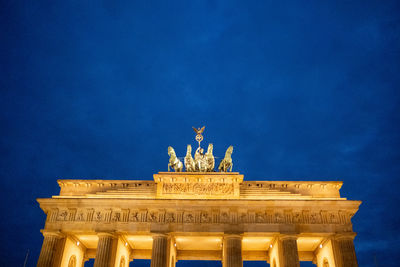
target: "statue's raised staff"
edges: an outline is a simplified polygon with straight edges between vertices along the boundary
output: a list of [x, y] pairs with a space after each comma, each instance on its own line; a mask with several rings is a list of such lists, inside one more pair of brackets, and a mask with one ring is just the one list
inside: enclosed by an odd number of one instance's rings
[[232, 171], [233, 165], [232, 159], [231, 156], [233, 152], [233, 146], [229, 146], [227, 150], [226, 151], [224, 159], [223, 159], [219, 165], [218, 169], [222, 172], [227, 172], [229, 168], [230, 170], [228, 171]]
[[168, 171], [170, 171], [170, 168], [174, 169], [176, 173], [177, 172], [181, 172], [183, 168], [183, 164], [182, 163], [177, 157], [174, 150], [170, 145], [168, 148], [168, 154], [170, 157], [168, 167]]

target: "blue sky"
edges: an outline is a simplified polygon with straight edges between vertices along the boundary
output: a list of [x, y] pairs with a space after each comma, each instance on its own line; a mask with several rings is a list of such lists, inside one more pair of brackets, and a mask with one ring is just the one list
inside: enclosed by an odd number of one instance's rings
[[341, 192], [345, 198], [364, 201], [353, 221], [355, 230], [358, 234], [355, 243], [360, 266], [374, 266], [374, 256], [379, 266], [398, 266], [400, 216], [396, 209], [400, 199], [398, 192], [400, 168], [399, 137], [400, 114], [399, 110], [400, 12], [398, 1], [354, 1], [60, 1], [0, 1], [0, 123], [0, 173], [1, 221], [0, 266], [21, 266], [28, 248], [30, 252], [28, 266], [35, 266], [42, 240], [39, 230], [43, 228], [45, 217], [36, 202], [36, 197], [49, 197], [58, 193], [57, 178], [112, 179], [152, 179], [152, 173], [167, 170], [167, 147], [171, 144], [182, 157], [188, 143], [194, 144], [192, 126], [206, 126], [205, 142], [214, 144], [214, 155], [222, 157], [229, 144], [234, 146], [234, 170], [244, 174], [246, 180], [340, 180], [344, 182]]

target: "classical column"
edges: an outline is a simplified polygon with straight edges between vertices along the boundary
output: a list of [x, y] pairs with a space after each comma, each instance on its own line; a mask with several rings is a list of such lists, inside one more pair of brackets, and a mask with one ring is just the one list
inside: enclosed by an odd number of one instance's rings
[[65, 241], [65, 237], [61, 234], [59, 232], [43, 231], [44, 238], [41, 251], [38, 260], [37, 267], [54, 267], [59, 265], [61, 259], [63, 248]]
[[94, 265], [94, 267], [107, 267], [114, 266], [117, 246], [117, 239], [113, 234], [109, 233], [98, 233], [98, 237], [99, 237], [95, 260]]
[[300, 266], [298, 253], [297, 244], [297, 237], [288, 235], [288, 236], [283, 235], [279, 238], [280, 246], [280, 253], [279, 253], [281, 257], [280, 262], [281, 260], [281, 267], [298, 267]]
[[336, 264], [336, 267], [358, 267], [353, 240], [355, 236], [355, 234], [350, 234], [348, 235], [338, 235], [334, 237], [333, 242], [333, 252]]
[[223, 245], [223, 267], [243, 267], [242, 254], [242, 237], [239, 235], [235, 235], [231, 234], [233, 235], [226, 235], [224, 236]]
[[153, 235], [152, 255], [151, 262], [151, 267], [168, 267], [169, 253], [169, 247], [168, 236], [165, 234], [157, 234]]
[[268, 252], [270, 265], [273, 267], [300, 267], [298, 252], [297, 247], [297, 237], [293, 235], [282, 235], [277, 237], [273, 243], [272, 243]]

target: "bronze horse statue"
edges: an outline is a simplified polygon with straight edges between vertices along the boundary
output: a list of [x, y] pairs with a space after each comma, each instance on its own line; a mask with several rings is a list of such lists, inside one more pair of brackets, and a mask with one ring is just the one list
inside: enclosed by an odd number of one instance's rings
[[186, 172], [195, 172], [196, 169], [195, 162], [192, 156], [191, 151], [192, 153], [192, 148], [190, 144], [188, 145], [187, 146], [187, 151], [186, 155], [184, 159], [184, 161]]
[[218, 169], [222, 172], [227, 172], [229, 168], [231, 173], [233, 166], [233, 164], [231, 156], [233, 152], [233, 146], [229, 146], [227, 150], [226, 151], [224, 159], [223, 159], [219, 165]]
[[205, 157], [207, 165], [206, 171], [209, 172], [213, 172], [214, 170], [215, 164], [215, 160], [213, 154], [213, 144], [209, 144], [207, 152], [206, 151]]
[[176, 173], [177, 172], [181, 172], [183, 168], [183, 166], [182, 162], [178, 159], [174, 150], [170, 145], [168, 148], [168, 154], [170, 157], [168, 167], [168, 173], [170, 170], [170, 168], [174, 169]]

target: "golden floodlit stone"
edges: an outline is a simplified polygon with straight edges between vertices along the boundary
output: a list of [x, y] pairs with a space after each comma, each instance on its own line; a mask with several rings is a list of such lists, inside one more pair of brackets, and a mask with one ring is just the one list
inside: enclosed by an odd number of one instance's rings
[[351, 220], [362, 202], [349, 200], [340, 196], [341, 182], [317, 181], [244, 181], [243, 175], [233, 172], [161, 172], [154, 175], [154, 181], [144, 180], [57, 180], [61, 189], [59, 195], [38, 199], [40, 206], [47, 216], [43, 232], [44, 240], [37, 266], [42, 267], [49, 266], [81, 267], [89, 258], [95, 258], [95, 266], [128, 267], [130, 261], [137, 259], [152, 259], [151, 267], [174, 267], [178, 260], [215, 260], [222, 261], [224, 267], [241, 267], [244, 261], [260, 261], [269, 262], [272, 267], [298, 267], [300, 261], [312, 261], [319, 267], [358, 267], [353, 243], [354, 235]]

